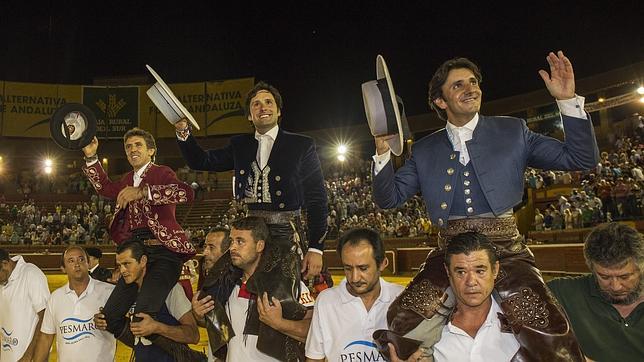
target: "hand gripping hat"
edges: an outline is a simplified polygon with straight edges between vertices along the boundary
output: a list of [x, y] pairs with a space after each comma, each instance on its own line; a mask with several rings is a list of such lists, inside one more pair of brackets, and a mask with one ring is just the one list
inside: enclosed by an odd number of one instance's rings
[[50, 132], [53, 139], [61, 148], [69, 150], [79, 150], [86, 146], [91, 142], [95, 135], [97, 130], [97, 124], [96, 117], [92, 111], [85, 105], [76, 103], [66, 103], [55, 111], [50, 120]]
[[186, 108], [182, 104], [163, 80], [149, 65], [146, 65], [147, 68], [154, 77], [156, 82], [153, 86], [148, 89], [146, 93], [151, 100], [169, 122], [173, 125], [182, 119], [187, 118], [191, 125], [199, 131], [200, 127], [194, 118]]
[[409, 135], [409, 130], [402, 100], [400, 97], [396, 96], [389, 72], [384, 59], [380, 54], [376, 59], [376, 76], [377, 80], [370, 81], [362, 84], [362, 92], [366, 115], [372, 136], [396, 135], [394, 137], [386, 141], [394, 155], [399, 156], [404, 152], [404, 141]]

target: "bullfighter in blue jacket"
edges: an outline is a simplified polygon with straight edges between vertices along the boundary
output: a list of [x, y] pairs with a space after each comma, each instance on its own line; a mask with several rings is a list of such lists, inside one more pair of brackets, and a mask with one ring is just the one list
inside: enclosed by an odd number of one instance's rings
[[479, 114], [482, 96], [480, 71], [474, 63], [464, 58], [448, 60], [439, 67], [429, 84], [429, 104], [446, 123], [446, 127], [420, 140], [413, 145], [410, 159], [394, 173], [386, 140], [391, 136], [376, 137], [373, 190], [376, 203], [383, 208], [398, 207], [415, 194], [422, 193], [431, 221], [439, 227], [439, 248], [430, 252], [419, 273], [391, 306], [388, 313], [389, 330], [379, 330], [373, 335], [383, 354], [390, 357], [389, 342], [395, 347], [399, 358], [406, 359], [413, 353], [431, 358], [433, 345], [441, 338], [441, 332], [452, 310], [453, 298], [446, 290], [449, 284], [443, 263], [444, 255], [442, 249], [455, 234], [467, 231], [479, 231], [495, 242], [502, 268], [496, 281], [496, 297], [503, 311], [500, 319], [507, 332], [513, 332], [521, 346], [514, 357], [515, 361], [543, 361], [584, 360], [578, 344], [562, 311], [547, 289], [535, 264], [534, 257], [524, 244], [513, 217], [513, 207], [522, 202], [525, 167], [560, 170], [587, 170], [597, 166], [599, 154], [590, 117], [584, 111], [584, 98], [576, 95], [572, 64], [561, 51], [547, 56], [551, 72], [539, 71], [548, 90], [558, 103], [565, 132], [565, 142], [532, 132], [523, 120], [511, 117], [490, 117]]

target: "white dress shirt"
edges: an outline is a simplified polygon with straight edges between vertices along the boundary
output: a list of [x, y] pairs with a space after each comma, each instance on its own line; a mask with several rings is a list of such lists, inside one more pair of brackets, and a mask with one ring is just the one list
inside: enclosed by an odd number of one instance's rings
[[264, 169], [266, 166], [270, 157], [271, 151], [279, 131], [279, 126], [277, 125], [268, 131], [264, 134], [260, 134], [259, 132], [255, 131], [255, 139], [257, 139], [258, 143], [256, 158], [258, 165], [260, 169]]
[[470, 159], [467, 147], [466, 142], [472, 139], [474, 131], [478, 123], [479, 117], [478, 112], [471, 120], [462, 127], [458, 127], [449, 122], [446, 125], [446, 129], [448, 137], [453, 146], [454, 151], [459, 152], [459, 160], [462, 165], [467, 165]]
[[146, 163], [146, 164], [133, 174], [133, 186], [135, 187], [137, 187], [141, 184], [142, 180], [142, 176], [145, 171], [151, 162]]
[[502, 312], [497, 302], [492, 297], [492, 303], [486, 319], [481, 326], [474, 337], [472, 337], [464, 331], [450, 322], [443, 327], [440, 341], [434, 345], [434, 357], [436, 362], [446, 361], [455, 362], [482, 362], [486, 361], [495, 362], [510, 361], [520, 347], [518, 342], [512, 333], [502, 333], [500, 327], [500, 322], [496, 313]]

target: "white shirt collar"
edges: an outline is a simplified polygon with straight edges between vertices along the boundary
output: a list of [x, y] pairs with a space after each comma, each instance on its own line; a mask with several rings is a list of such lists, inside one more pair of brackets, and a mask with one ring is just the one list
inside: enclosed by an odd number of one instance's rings
[[[492, 302], [488, 313], [485, 321], [484, 321], [479, 329], [480, 330], [481, 328], [493, 326], [500, 323], [498, 320], [498, 312], [502, 312], [500, 307], [496, 301], [493, 296], [490, 296]], [[450, 320], [447, 325], [449, 332], [454, 333], [461, 334], [465, 333], [461, 329], [453, 325]]]
[[7, 285], [9, 281], [12, 281], [18, 278], [21, 273], [22, 275], [22, 270], [26, 264], [23, 257], [20, 255], [18, 255], [11, 258], [12, 261], [16, 262], [16, 264], [10, 276], [9, 275]]
[[135, 172], [135, 176], [139, 178], [142, 178], [143, 173], [144, 173], [148, 166], [150, 165], [151, 161], [150, 161], [147, 163], [137, 171]]
[[262, 136], [267, 136], [271, 138], [274, 142], [275, 141], [279, 130], [279, 125], [277, 125], [271, 129], [264, 134], [263, 135], [256, 131], [255, 132], [255, 137], [258, 141]]
[[93, 268], [89, 269], [89, 273], [95, 272], [94, 271], [99, 265], [100, 264], [96, 264]]
[[[89, 280], [89, 282], [86, 288], [81, 295], [91, 293], [93, 290], [96, 283], [96, 282], [90, 275]], [[75, 293], [75, 291], [70, 288], [70, 285], [68, 281], [64, 286], [64, 290], [66, 294]]]
[[[360, 297], [354, 296], [348, 291], [347, 286], [348, 281], [344, 278], [341, 282], [339, 286], [341, 290], [341, 298], [343, 303], [348, 303], [356, 299], [360, 299]], [[388, 289], [383, 286], [385, 281], [381, 278], [379, 278], [380, 288], [380, 294], [376, 301], [381, 301], [379, 302], [387, 303], [393, 300], [396, 296], [391, 294]], [[363, 302], [360, 300], [361, 304]]]
[[463, 126], [462, 127], [458, 127], [448, 121], [447, 123], [446, 121], [446, 129], [451, 132], [453, 132], [460, 129], [465, 129], [471, 132], [473, 132], [478, 124], [479, 116], [478, 111], [473, 118], [467, 123]]

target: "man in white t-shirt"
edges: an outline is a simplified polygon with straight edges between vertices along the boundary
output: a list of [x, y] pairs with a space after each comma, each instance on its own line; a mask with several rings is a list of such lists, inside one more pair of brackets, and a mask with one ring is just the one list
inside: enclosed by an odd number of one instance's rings
[[[493, 293], [495, 280], [499, 272], [499, 263], [496, 247], [482, 234], [474, 232], [466, 232], [455, 236], [448, 242], [445, 254], [445, 264], [450, 284], [448, 291], [450, 298], [445, 304], [451, 304], [454, 296], [456, 303], [448, 319], [448, 324], [443, 327], [440, 341], [433, 346], [433, 360], [437, 362], [447, 361], [456, 362], [511, 361], [520, 347]], [[426, 350], [421, 347], [418, 351], [411, 355], [406, 361], [433, 361]], [[390, 342], [389, 347], [392, 362], [399, 362], [394, 346]]]
[[114, 360], [116, 345], [116, 340], [111, 333], [97, 329], [93, 321], [94, 314], [105, 304], [113, 289], [114, 285], [90, 278], [88, 256], [85, 250], [79, 246], [71, 246], [65, 250], [62, 256], [61, 265], [68, 278], [68, 283], [54, 291], [48, 301], [35, 351], [33, 360], [38, 362], [47, 361], [48, 354], [55, 336], [57, 353], [59, 361], [86, 361], [90, 355], [93, 360], [109, 362]]
[[402, 286], [384, 281], [380, 276], [389, 263], [385, 255], [383, 243], [378, 233], [373, 229], [361, 228], [351, 230], [342, 235], [338, 240], [337, 251], [340, 255], [346, 278], [338, 286], [322, 291], [316, 300], [313, 316], [306, 343], [306, 356], [308, 361], [385, 361], [378, 351], [372, 337], [373, 331], [387, 328], [386, 314], [389, 306], [402, 290]]
[[[212, 289], [206, 288], [207, 296], [199, 300], [193, 300], [193, 313], [203, 324], [205, 315], [213, 309], [215, 304], [212, 295], [223, 297], [223, 306], [232, 326], [234, 336], [227, 342], [226, 361], [278, 361], [280, 360], [265, 353], [259, 337], [263, 333], [280, 333], [288, 337], [284, 346], [280, 346], [284, 352], [283, 359], [302, 358], [303, 347], [308, 331], [312, 314], [313, 300], [305, 285], [301, 283], [299, 301], [304, 313], [302, 320], [291, 320], [283, 318], [282, 309], [283, 305], [279, 300], [266, 294], [259, 296], [250, 293], [245, 284], [252, 277], [261, 261], [266, 248], [270, 248], [270, 233], [264, 219], [259, 217], [246, 217], [233, 223], [230, 234], [231, 242], [229, 252], [233, 267], [224, 282], [213, 285]], [[261, 324], [267, 326], [269, 330], [262, 328]], [[228, 287], [223, 286], [231, 282]], [[214, 355], [219, 355], [217, 350]]]
[[35, 335], [40, 329], [47, 301], [50, 295], [46, 278], [43, 272], [33, 264], [25, 262], [22, 256], [17, 256], [10, 258], [8, 253], [4, 249], [0, 249], [0, 339], [0, 362], [31, 361], [36, 343]]

